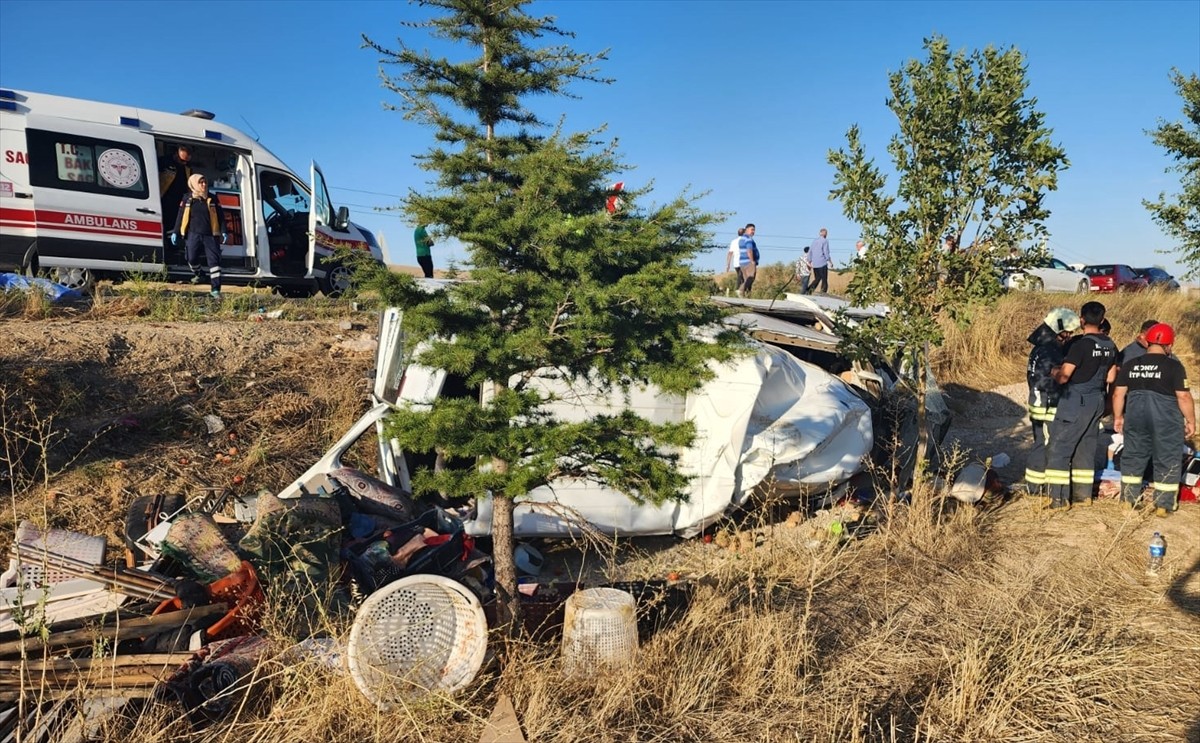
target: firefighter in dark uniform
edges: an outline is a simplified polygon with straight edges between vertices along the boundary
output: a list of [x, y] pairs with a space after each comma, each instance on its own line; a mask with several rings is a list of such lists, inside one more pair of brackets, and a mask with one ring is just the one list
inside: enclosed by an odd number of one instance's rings
[[179, 207], [189, 190], [188, 182], [193, 173], [190, 163], [191, 159], [191, 146], [179, 143], [173, 156], [159, 158], [159, 181], [164, 231], [164, 238], [169, 239], [172, 227], [177, 223]]
[[1101, 332], [1100, 327], [1105, 318], [1105, 308], [1100, 302], [1086, 302], [1080, 311], [1084, 334], [1072, 340], [1067, 347], [1062, 364], [1053, 370], [1054, 380], [1064, 386], [1058, 401], [1056, 412], [1049, 428], [1049, 445], [1045, 475], [1052, 509], [1068, 509], [1072, 503], [1091, 504], [1096, 475], [1095, 460], [1099, 437], [1099, 421], [1104, 413], [1108, 386], [1115, 379], [1117, 349], [1113, 341]]
[[199, 258], [202, 248], [208, 266], [211, 285], [211, 295], [219, 298], [221, 289], [220, 248], [216, 238], [219, 234], [222, 244], [228, 239], [224, 229], [224, 213], [216, 196], [208, 193], [206, 177], [195, 173], [187, 182], [192, 191], [182, 200], [171, 239], [173, 245], [177, 244], [178, 236], [183, 234], [186, 248], [186, 260], [194, 275], [192, 284], [200, 281]]
[[1170, 354], [1175, 335], [1171, 326], [1159, 322], [1144, 333], [1148, 346], [1144, 355], [1127, 360], [1119, 370], [1113, 396], [1114, 429], [1124, 435], [1121, 499], [1124, 508], [1133, 508], [1141, 496], [1144, 472], [1148, 463], [1153, 465], [1152, 484], [1155, 500], [1155, 514], [1164, 517], [1174, 510], [1182, 474], [1182, 452], [1187, 439], [1195, 433], [1195, 411], [1183, 365]]
[[1078, 314], [1067, 308], [1053, 309], [1026, 340], [1033, 345], [1027, 362], [1028, 410], [1032, 426], [1033, 444], [1027, 459], [1025, 477], [1029, 493], [1046, 494], [1046, 463], [1049, 426], [1055, 415], [1061, 387], [1053, 378], [1052, 370], [1061, 364], [1065, 354], [1064, 345], [1081, 326]]

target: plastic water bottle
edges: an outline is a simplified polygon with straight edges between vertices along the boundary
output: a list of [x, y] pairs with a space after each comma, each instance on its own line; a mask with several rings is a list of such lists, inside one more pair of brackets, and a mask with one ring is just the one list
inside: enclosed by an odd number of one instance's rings
[[1149, 544], [1149, 559], [1147, 571], [1148, 575], [1156, 575], [1161, 567], [1166, 550], [1166, 545], [1165, 541], [1159, 532], [1155, 532]]

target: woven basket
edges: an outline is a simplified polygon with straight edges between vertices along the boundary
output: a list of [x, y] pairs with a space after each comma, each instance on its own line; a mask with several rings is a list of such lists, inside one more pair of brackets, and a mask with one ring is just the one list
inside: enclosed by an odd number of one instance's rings
[[399, 579], [369, 596], [357, 613], [347, 644], [348, 667], [355, 683], [365, 696], [381, 710], [389, 710], [402, 700], [435, 691], [455, 691], [468, 685], [479, 671], [486, 652], [487, 626], [482, 607], [473, 593], [455, 581], [438, 575], [418, 574]]
[[566, 600], [562, 636], [562, 660], [564, 673], [569, 676], [588, 676], [603, 668], [631, 663], [638, 647], [635, 597], [628, 592], [612, 588], [591, 588], [575, 592]]

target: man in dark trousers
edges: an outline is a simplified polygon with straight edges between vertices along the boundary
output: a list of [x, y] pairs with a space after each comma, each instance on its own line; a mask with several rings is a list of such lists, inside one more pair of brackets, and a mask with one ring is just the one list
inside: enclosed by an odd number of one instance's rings
[[417, 261], [422, 270], [423, 274], [425, 278], [433, 278], [434, 274], [433, 263], [431, 255], [431, 248], [434, 242], [428, 234], [426, 225], [419, 225], [414, 231], [414, 239]]
[[1027, 362], [1028, 410], [1032, 426], [1033, 443], [1027, 461], [1025, 477], [1029, 493], [1046, 494], [1046, 464], [1049, 427], [1056, 413], [1061, 387], [1053, 378], [1052, 370], [1062, 363], [1065, 354], [1064, 345], [1081, 326], [1080, 317], [1072, 310], [1060, 307], [1052, 310], [1026, 340], [1033, 345]]
[[1147, 346], [1144, 354], [1125, 361], [1119, 370], [1113, 396], [1114, 430], [1124, 435], [1121, 499], [1123, 508], [1133, 508], [1141, 496], [1144, 472], [1148, 463], [1153, 465], [1152, 481], [1156, 516], [1165, 517], [1175, 509], [1182, 471], [1182, 451], [1187, 439], [1195, 433], [1195, 411], [1184, 368], [1178, 360], [1170, 355], [1174, 339], [1173, 327], [1159, 322], [1144, 332]]
[[1092, 301], [1084, 304], [1080, 312], [1084, 334], [1073, 340], [1067, 348], [1062, 364], [1053, 369], [1053, 379], [1063, 387], [1049, 431], [1050, 438], [1046, 469], [1046, 479], [1052, 509], [1069, 509], [1072, 503], [1090, 505], [1096, 475], [1095, 460], [1098, 443], [1098, 423], [1104, 412], [1108, 386], [1115, 379], [1117, 350], [1115, 344], [1099, 329], [1107, 311], [1102, 303]]
[[165, 155], [159, 158], [159, 181], [164, 233], [164, 238], [168, 239], [177, 220], [181, 202], [189, 193], [188, 181], [193, 174], [191, 164], [191, 146], [181, 143], [176, 147], [173, 155]]

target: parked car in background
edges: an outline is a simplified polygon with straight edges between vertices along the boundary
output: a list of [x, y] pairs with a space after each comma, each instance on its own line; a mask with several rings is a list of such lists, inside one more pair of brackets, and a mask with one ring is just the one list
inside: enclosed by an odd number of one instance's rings
[[1038, 262], [1035, 266], [1020, 269], [1006, 270], [1003, 277], [1003, 285], [1008, 289], [1031, 291], [1044, 291], [1088, 293], [1090, 286], [1089, 277], [1080, 271], [1075, 270], [1056, 258], [1051, 257]]
[[1178, 291], [1181, 287], [1180, 283], [1170, 274], [1161, 268], [1155, 267], [1147, 267], [1145, 268], [1133, 268], [1134, 272], [1140, 277], [1146, 279], [1150, 288], [1166, 291]]
[[1084, 266], [1084, 273], [1090, 277], [1091, 290], [1108, 293], [1120, 291], [1140, 291], [1148, 288], [1147, 280], [1138, 276], [1132, 267], [1124, 264], [1100, 264]]

